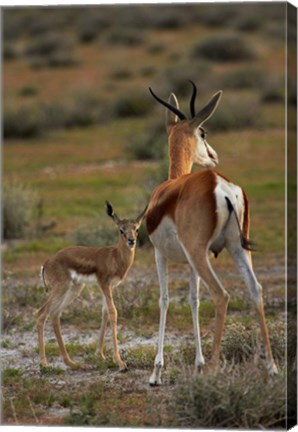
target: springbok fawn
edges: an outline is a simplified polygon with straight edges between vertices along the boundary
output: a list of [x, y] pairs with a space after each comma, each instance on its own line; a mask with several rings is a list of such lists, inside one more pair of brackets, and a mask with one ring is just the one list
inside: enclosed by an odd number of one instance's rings
[[154, 246], [156, 263], [160, 287], [160, 320], [158, 350], [154, 364], [154, 369], [149, 381], [151, 385], [161, 385], [161, 371], [164, 364], [163, 349], [167, 310], [169, 305], [167, 267], [167, 259], [179, 262], [187, 262], [190, 266], [190, 285], [189, 301], [192, 313], [196, 349], [195, 370], [202, 371], [205, 363], [201, 347], [198, 311], [199, 301], [199, 280], [203, 280], [209, 288], [215, 307], [215, 329], [211, 362], [208, 369], [215, 370], [218, 365], [221, 341], [229, 298], [229, 295], [219, 280], [211, 266], [208, 254], [210, 250], [216, 257], [225, 247], [229, 252], [245, 281], [258, 314], [266, 352], [266, 364], [269, 374], [275, 374], [277, 370], [272, 354], [267, 326], [265, 320], [261, 286], [256, 279], [252, 266], [249, 237], [249, 206], [247, 197], [244, 191], [222, 175], [210, 169], [190, 173], [194, 163], [206, 168], [213, 168], [218, 162], [217, 154], [206, 141], [206, 133], [203, 127], [204, 122], [213, 115], [223, 92], [217, 92], [205, 107], [196, 113], [195, 108], [196, 87], [192, 81], [193, 91], [190, 103], [191, 116], [189, 120], [180, 109], [176, 96], [172, 92], [168, 102], [161, 99], [150, 90], [155, 99], [167, 108], [166, 115], [166, 124], [169, 146], [169, 179], [160, 185], [153, 191], [149, 204], [146, 218], [148, 234]]
[[39, 343], [40, 360], [42, 366], [47, 366], [44, 337], [44, 329], [46, 320], [50, 316], [52, 320], [54, 330], [62, 356], [66, 365], [74, 367], [79, 365], [68, 356], [60, 328], [60, 316], [63, 310], [80, 294], [87, 277], [94, 276], [104, 293], [98, 353], [104, 359], [103, 345], [108, 316], [112, 327], [114, 351], [114, 360], [121, 370], [126, 369], [126, 365], [120, 357], [117, 341], [117, 311], [113, 299], [113, 288], [120, 284], [125, 278], [134, 260], [135, 250], [138, 230], [145, 214], [146, 208], [136, 219], [128, 220], [121, 220], [115, 213], [111, 204], [106, 201], [106, 211], [117, 226], [119, 231], [119, 239], [117, 245], [104, 247], [91, 247], [77, 246], [65, 248], [57, 252], [54, 256], [47, 260], [42, 268], [41, 273], [46, 290], [51, 287], [50, 293], [46, 301], [37, 314], [37, 323]]

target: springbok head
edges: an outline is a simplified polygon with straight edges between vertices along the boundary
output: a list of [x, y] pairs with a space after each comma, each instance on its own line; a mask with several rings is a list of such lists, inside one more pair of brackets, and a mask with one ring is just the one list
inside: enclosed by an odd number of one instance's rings
[[151, 94], [158, 102], [167, 108], [166, 113], [166, 128], [168, 133], [170, 157], [172, 148], [172, 154], [177, 154], [177, 151], [181, 156], [181, 150], [183, 150], [184, 158], [187, 156], [191, 165], [194, 163], [205, 168], [211, 168], [218, 164], [218, 156], [214, 149], [207, 143], [206, 136], [206, 132], [202, 125], [214, 114], [222, 95], [222, 90], [215, 93], [206, 105], [196, 113], [195, 104], [197, 90], [196, 85], [191, 81], [193, 89], [190, 101], [190, 119], [180, 110], [178, 100], [175, 94], [171, 93], [167, 102], [156, 95], [150, 87], [149, 89]]
[[106, 201], [106, 211], [108, 216], [110, 216], [118, 228], [120, 237], [122, 238], [130, 249], [132, 249], [136, 246], [136, 242], [138, 234], [139, 228], [146, 213], [147, 207], [140, 213], [136, 219], [131, 219], [127, 220], [125, 219], [121, 220], [114, 211], [113, 207], [109, 201]]

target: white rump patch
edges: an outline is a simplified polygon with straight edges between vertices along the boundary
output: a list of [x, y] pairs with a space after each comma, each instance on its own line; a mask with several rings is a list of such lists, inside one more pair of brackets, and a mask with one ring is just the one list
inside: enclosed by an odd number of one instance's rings
[[244, 211], [244, 201], [242, 189], [238, 186], [225, 180], [225, 179], [217, 175], [217, 185], [215, 189], [215, 193], [217, 212], [217, 226], [210, 242], [217, 249], [216, 243], [217, 244], [219, 249], [224, 246], [227, 236], [231, 241], [234, 237], [238, 243], [239, 237], [239, 228], [234, 217], [232, 220], [234, 222], [227, 227], [225, 227], [230, 215], [227, 204], [226, 197], [230, 200], [237, 214], [237, 216], [241, 226], [242, 226]]

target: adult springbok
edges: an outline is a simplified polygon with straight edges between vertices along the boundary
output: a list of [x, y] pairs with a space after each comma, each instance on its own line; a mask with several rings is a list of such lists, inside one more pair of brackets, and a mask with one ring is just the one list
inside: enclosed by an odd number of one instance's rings
[[184, 262], [190, 264], [189, 301], [192, 313], [196, 351], [195, 370], [202, 371], [205, 363], [201, 347], [198, 310], [199, 302], [198, 296], [200, 278], [208, 285], [215, 307], [215, 329], [211, 361], [208, 369], [215, 370], [219, 361], [220, 347], [229, 298], [229, 295], [219, 280], [211, 266], [208, 254], [210, 250], [216, 256], [226, 247], [244, 279], [257, 312], [266, 350], [266, 366], [270, 375], [278, 372], [273, 359], [265, 317], [262, 296], [262, 288], [254, 273], [251, 258], [249, 235], [249, 208], [247, 196], [244, 191], [222, 175], [210, 169], [191, 173], [192, 164], [197, 164], [204, 168], [212, 168], [219, 163], [217, 154], [206, 141], [206, 133], [202, 125], [213, 115], [223, 92], [217, 92], [203, 109], [195, 113], [196, 86], [192, 83], [193, 91], [190, 103], [191, 118], [187, 119], [186, 115], [180, 110], [176, 96], [172, 92], [168, 101], [161, 100], [150, 88], [150, 92], [157, 101], [166, 107], [166, 123], [169, 147], [169, 173], [168, 180], [160, 185], [153, 191], [146, 216], [148, 233], [154, 246], [156, 263], [160, 287], [160, 320], [158, 350], [154, 364], [154, 369], [149, 381], [151, 385], [161, 385], [161, 373], [164, 363], [163, 353], [166, 318], [169, 301], [168, 290], [167, 261]]
[[115, 213], [111, 204], [106, 201], [106, 211], [117, 226], [119, 231], [119, 239], [117, 245], [104, 247], [91, 247], [77, 246], [64, 248], [47, 260], [41, 270], [41, 274], [46, 290], [51, 287], [50, 293], [46, 301], [37, 314], [37, 323], [39, 343], [40, 360], [42, 366], [47, 366], [44, 337], [44, 329], [47, 318], [51, 317], [56, 338], [65, 364], [71, 367], [80, 366], [69, 357], [61, 334], [60, 323], [60, 316], [62, 312], [80, 293], [84, 286], [84, 282], [88, 282], [88, 277], [93, 276], [100, 286], [104, 294], [98, 352], [101, 357], [105, 358], [103, 349], [104, 339], [108, 316], [112, 326], [112, 330], [114, 350], [114, 360], [122, 371], [127, 368], [120, 355], [117, 342], [117, 311], [113, 299], [113, 288], [120, 284], [125, 278], [134, 260], [135, 250], [138, 230], [145, 214], [146, 208], [136, 219], [126, 220], [121, 220]]

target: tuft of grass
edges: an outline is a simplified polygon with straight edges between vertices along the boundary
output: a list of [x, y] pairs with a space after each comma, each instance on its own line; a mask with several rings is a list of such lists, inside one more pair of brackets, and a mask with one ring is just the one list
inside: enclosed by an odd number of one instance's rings
[[5, 368], [2, 373], [2, 382], [4, 385], [7, 384], [11, 383], [13, 381], [17, 380], [21, 378], [23, 374], [23, 371], [19, 368]]
[[37, 192], [26, 187], [22, 184], [15, 181], [13, 182], [4, 182], [3, 193], [3, 235], [4, 239], [24, 238], [28, 233], [34, 219], [34, 214], [37, 204]]
[[152, 367], [156, 353], [156, 347], [149, 345], [139, 345], [128, 349], [124, 352], [122, 356], [127, 362], [128, 366], [132, 368], [149, 369]]

